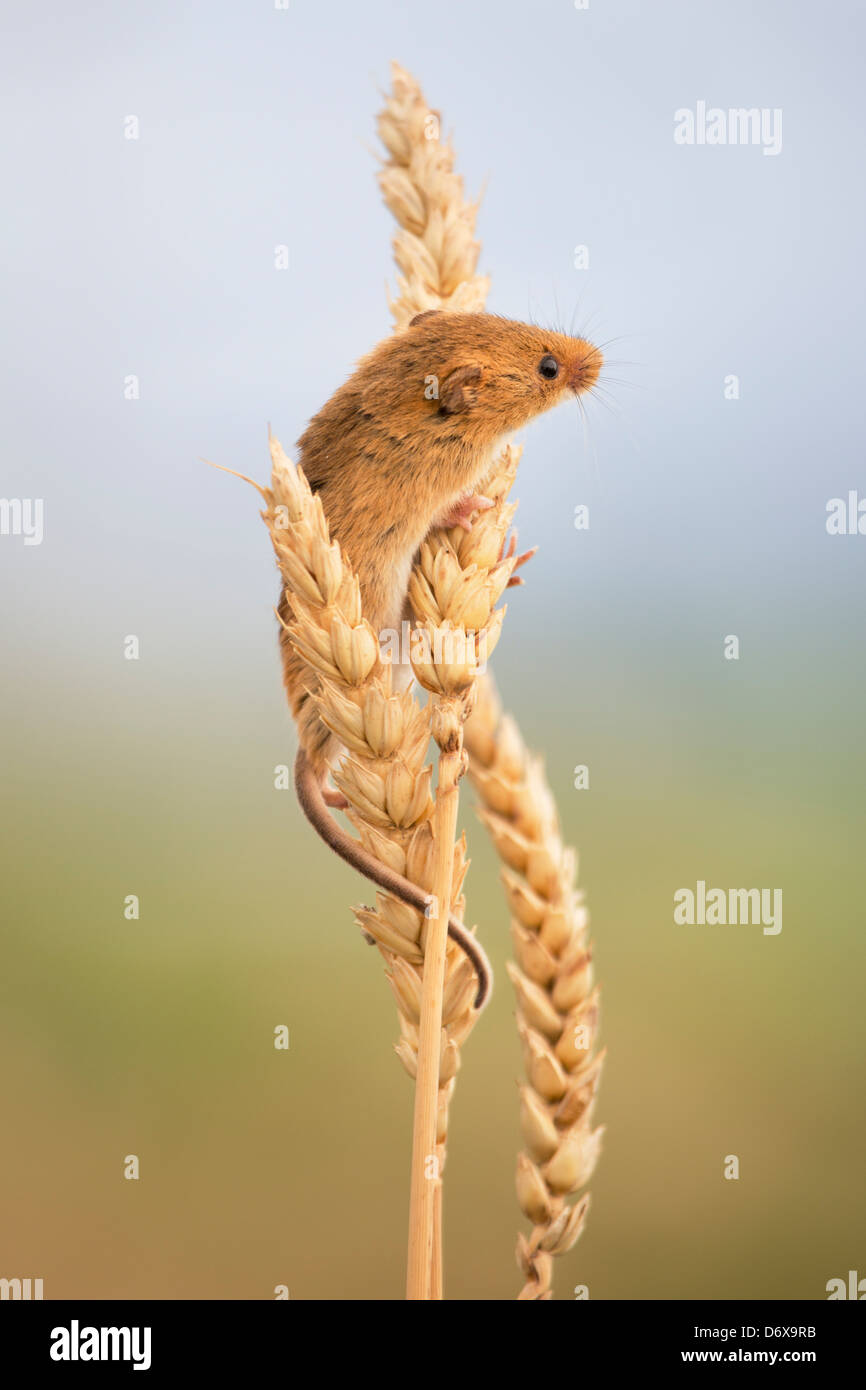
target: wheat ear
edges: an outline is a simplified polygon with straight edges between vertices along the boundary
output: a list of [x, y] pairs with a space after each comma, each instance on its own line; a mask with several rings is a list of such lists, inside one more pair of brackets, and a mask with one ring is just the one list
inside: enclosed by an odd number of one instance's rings
[[[554, 802], [539, 761], [528, 757], [515, 721], [502, 715], [490, 676], [479, 677], [476, 707], [465, 728], [472, 776], [487, 807], [481, 815], [504, 862], [503, 878], [513, 915], [512, 933], [518, 965], [508, 967], [517, 998], [518, 1020], [528, 1084], [521, 1091], [521, 1125], [528, 1152], [518, 1156], [517, 1187], [520, 1206], [534, 1224], [530, 1236], [518, 1238], [518, 1261], [526, 1279], [520, 1299], [550, 1299], [553, 1256], [573, 1246], [585, 1220], [588, 1196], [569, 1207], [564, 1197], [587, 1183], [597, 1159], [601, 1130], [591, 1131], [589, 1121], [602, 1059], [592, 1054], [598, 1019], [598, 995], [592, 991], [585, 909], [573, 889], [575, 855], [561, 844]], [[389, 301], [397, 329], [415, 314], [429, 308], [482, 310], [490, 282], [475, 273], [481, 244], [473, 236], [478, 205], [465, 202], [451, 144], [440, 141], [439, 114], [428, 107], [418, 83], [395, 62], [392, 66], [392, 91], [379, 118], [379, 134], [390, 156], [378, 176], [383, 195], [400, 228], [393, 242], [399, 295]], [[519, 455], [516, 450], [501, 454], [484, 489], [489, 496], [502, 481], [510, 485]], [[429, 553], [450, 542], [461, 561], [469, 556], [459, 539], [439, 532], [427, 539]], [[418, 616], [417, 593], [409, 592]]]
[[392, 242], [397, 271], [398, 297], [388, 299], [396, 327], [403, 327], [415, 314], [433, 308], [467, 312], [482, 309], [489, 289], [489, 278], [475, 274], [480, 245], [473, 236], [477, 205], [465, 201], [462, 180], [454, 171], [455, 155], [450, 143], [441, 140], [439, 114], [429, 108], [415, 79], [396, 62], [391, 64], [392, 90], [377, 121], [379, 135], [389, 154], [378, 176], [385, 202], [399, 225]]
[[522, 1043], [527, 1084], [521, 1088], [521, 1131], [527, 1150], [518, 1157], [516, 1186], [519, 1204], [534, 1226], [529, 1237], [519, 1236], [517, 1254], [526, 1282], [518, 1298], [532, 1300], [551, 1298], [552, 1257], [571, 1249], [581, 1232], [589, 1202], [588, 1194], [570, 1206], [565, 1198], [587, 1184], [598, 1158], [602, 1129], [592, 1129], [591, 1116], [604, 1053], [594, 1054], [599, 1012], [598, 993], [593, 984], [587, 913], [581, 892], [575, 891], [576, 855], [562, 844], [555, 805], [539, 759], [529, 757], [515, 722], [503, 714], [491, 679], [482, 685], [466, 731], [471, 776], [484, 804], [479, 813], [504, 864], [502, 876], [512, 916], [511, 934], [517, 963], [507, 967], [517, 998], [518, 1029]]

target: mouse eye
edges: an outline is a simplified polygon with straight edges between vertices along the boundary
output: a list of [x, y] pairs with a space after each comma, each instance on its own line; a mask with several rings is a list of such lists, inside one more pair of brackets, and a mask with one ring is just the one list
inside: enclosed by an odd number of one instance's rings
[[552, 380], [558, 375], [559, 369], [559, 364], [552, 355], [546, 354], [541, 360], [538, 367], [538, 371], [545, 379]]

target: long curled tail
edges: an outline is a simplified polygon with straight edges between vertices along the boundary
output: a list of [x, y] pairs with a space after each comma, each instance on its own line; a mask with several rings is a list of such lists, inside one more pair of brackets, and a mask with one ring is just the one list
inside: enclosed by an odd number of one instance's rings
[[[337, 855], [378, 886], [426, 915], [433, 900], [424, 890], [376, 859], [339, 826], [325, 802], [319, 777], [303, 748], [299, 748], [295, 759], [294, 774], [296, 794], [303, 813], [320, 836]], [[481, 945], [452, 914], [449, 918], [448, 934], [470, 959], [478, 976], [478, 990], [474, 1003], [479, 1011], [488, 1000], [492, 986], [492, 970]]]

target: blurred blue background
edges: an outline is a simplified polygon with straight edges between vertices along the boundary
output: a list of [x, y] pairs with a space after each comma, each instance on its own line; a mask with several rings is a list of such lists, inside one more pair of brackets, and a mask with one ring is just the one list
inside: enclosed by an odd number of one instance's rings
[[[558, 1269], [558, 1296], [585, 1282], [593, 1297], [823, 1297], [827, 1280], [863, 1265], [863, 722], [866, 538], [826, 534], [826, 502], [866, 486], [861, 438], [864, 10], [856, 3], [572, 3], [304, 4], [9, 5], [2, 63], [5, 329], [3, 496], [44, 498], [44, 543], [2, 535], [4, 786], [2, 825], [4, 1115], [2, 1276], [44, 1277], [46, 1297], [269, 1297], [281, 1282], [299, 1299], [402, 1296], [412, 1089], [390, 1051], [397, 1029], [388, 991], [348, 912], [365, 890], [315, 839], [272, 776], [295, 746], [278, 674], [273, 560], [251, 489], [202, 465], [202, 456], [266, 479], [266, 422], [290, 446], [363, 352], [389, 332], [390, 220], [377, 191], [375, 117], [394, 57], [416, 76], [454, 139], [469, 195], [485, 190], [478, 223], [494, 312], [575, 326], [609, 345], [604, 397], [548, 416], [529, 429], [517, 490], [521, 541], [541, 548], [513, 599], [495, 663], [502, 696], [546, 761], [592, 911], [609, 1059], [597, 1113], [608, 1129], [586, 1234]], [[452, 1117], [446, 1204], [446, 1293], [453, 1298], [513, 1297], [518, 1053], [505, 971], [508, 936], [496, 865], [465, 799], [472, 854], [468, 910], [498, 967], [498, 995], [467, 1046]], [[673, 892], [696, 883], [783, 888], [784, 931], [673, 926]], [[712, 106], [782, 108], [782, 150], [675, 145], [673, 112], [703, 100]], [[140, 1154], [141, 1182], [121, 1178], [128, 1152]], [[722, 1181], [727, 1153], [740, 1156], [740, 1182]], [[140, 894], [140, 921], [123, 920], [126, 894]], [[289, 1053], [272, 1048], [277, 1023], [291, 1028]], [[590, 790], [573, 790], [574, 765], [590, 766]], [[725, 635], [739, 635], [740, 661], [722, 659]], [[125, 635], [140, 637], [140, 661], [123, 660]], [[588, 532], [571, 523], [579, 503], [591, 508]], [[574, 269], [575, 246], [589, 247], [589, 269]], [[273, 267], [278, 244], [289, 246], [289, 270]]]

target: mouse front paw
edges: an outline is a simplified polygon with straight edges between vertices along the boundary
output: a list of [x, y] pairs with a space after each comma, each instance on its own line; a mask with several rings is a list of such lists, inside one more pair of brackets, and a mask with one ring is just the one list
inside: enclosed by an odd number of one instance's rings
[[[515, 558], [511, 576], [508, 581], [506, 588], [521, 586], [525, 585], [525, 579], [521, 576], [515, 576], [514, 571], [526, 564], [537, 552], [537, 546], [525, 552]], [[512, 532], [507, 548], [504, 539], [499, 561], [510, 559], [515, 556], [517, 541], [517, 532]]]

